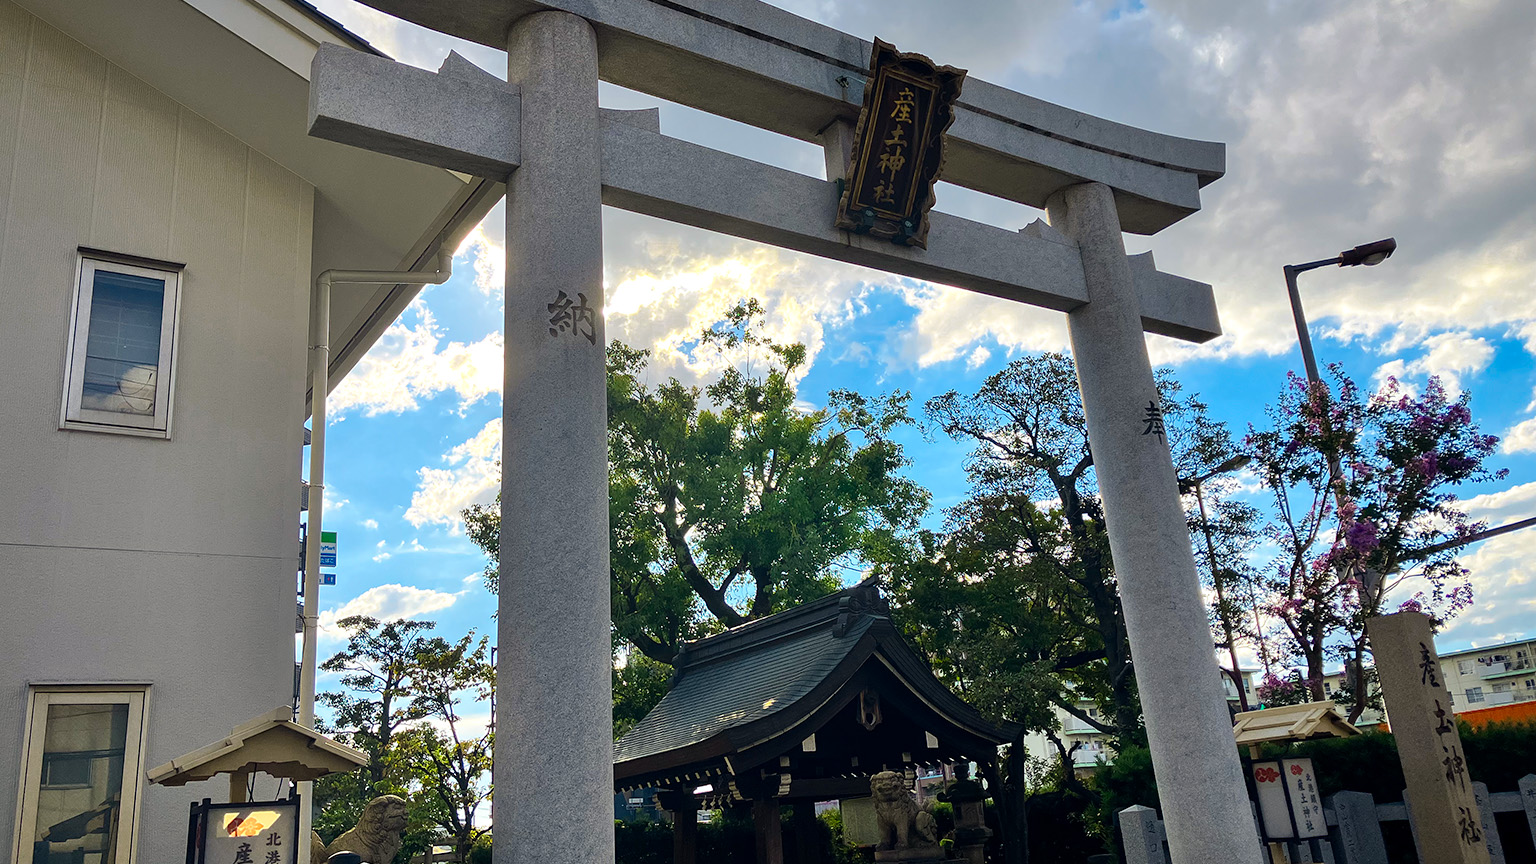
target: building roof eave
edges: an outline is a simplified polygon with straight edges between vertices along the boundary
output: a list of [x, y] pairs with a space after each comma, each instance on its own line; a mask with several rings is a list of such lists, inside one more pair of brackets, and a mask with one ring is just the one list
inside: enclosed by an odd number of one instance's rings
[[[325, 269], [405, 270], [431, 268], [442, 245], [453, 249], [501, 198], [503, 184], [308, 136], [309, 64], [320, 44], [333, 43], [379, 55], [378, 49], [300, 0], [19, 0], [22, 7], [315, 187], [309, 281]], [[333, 294], [331, 384], [335, 387], [419, 292], [418, 286], [350, 286]]]

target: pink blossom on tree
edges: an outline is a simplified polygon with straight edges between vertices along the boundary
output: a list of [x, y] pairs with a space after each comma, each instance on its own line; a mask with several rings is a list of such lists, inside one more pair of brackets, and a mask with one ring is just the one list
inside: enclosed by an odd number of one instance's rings
[[[1325, 699], [1321, 675], [1330, 659], [1363, 670], [1368, 650], [1363, 623], [1384, 610], [1390, 594], [1408, 578], [1421, 576], [1428, 587], [1404, 603], [1444, 622], [1473, 602], [1467, 571], [1455, 562], [1453, 550], [1427, 551], [1449, 540], [1464, 538], [1486, 526], [1468, 520], [1453, 489], [1461, 484], [1502, 478], [1506, 473], [1484, 467], [1499, 439], [1481, 433], [1473, 421], [1466, 392], [1451, 400], [1438, 378], [1431, 377], [1422, 395], [1415, 397], [1390, 377], [1377, 393], [1367, 396], [1336, 366], [1330, 366], [1334, 389], [1291, 375], [1264, 429], [1251, 428], [1246, 440], [1262, 482], [1274, 497], [1274, 515], [1266, 535], [1281, 550], [1265, 571], [1270, 613], [1284, 625], [1285, 649], [1306, 668], [1305, 684], [1315, 700]], [[1348, 686], [1354, 718], [1366, 707], [1366, 694]]]

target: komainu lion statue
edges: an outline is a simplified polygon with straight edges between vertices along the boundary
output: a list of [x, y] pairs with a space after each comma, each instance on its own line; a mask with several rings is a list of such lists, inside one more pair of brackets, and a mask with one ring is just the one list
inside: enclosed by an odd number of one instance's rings
[[932, 813], [920, 808], [907, 788], [904, 776], [891, 770], [874, 774], [870, 782], [880, 840], [876, 850], [906, 850], [937, 846], [936, 824]]
[[342, 851], [356, 852], [368, 864], [391, 864], [401, 846], [401, 835], [408, 823], [408, 804], [404, 798], [394, 795], [382, 795], [367, 804], [356, 826], [340, 835], [328, 846], [324, 845], [318, 834], [312, 833], [312, 845], [311, 864], [323, 864], [328, 857]]

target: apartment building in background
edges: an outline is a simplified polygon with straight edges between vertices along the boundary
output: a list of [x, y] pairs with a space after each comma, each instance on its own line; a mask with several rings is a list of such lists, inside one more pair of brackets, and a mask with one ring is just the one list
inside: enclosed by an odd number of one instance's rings
[[[1536, 701], [1536, 640], [1519, 640], [1441, 654], [1439, 659], [1443, 678], [1452, 698], [1452, 710], [1458, 714], [1519, 703]], [[1324, 692], [1331, 698], [1345, 683], [1344, 671], [1340, 671], [1324, 676]], [[1381, 712], [1366, 711], [1356, 723], [1362, 726], [1374, 726], [1384, 721]]]

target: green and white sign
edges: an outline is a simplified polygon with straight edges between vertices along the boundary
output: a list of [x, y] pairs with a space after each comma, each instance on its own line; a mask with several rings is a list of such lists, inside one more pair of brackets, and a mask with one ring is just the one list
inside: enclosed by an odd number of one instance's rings
[[320, 566], [325, 567], [334, 567], [337, 563], [337, 532], [331, 532], [321, 531]]

